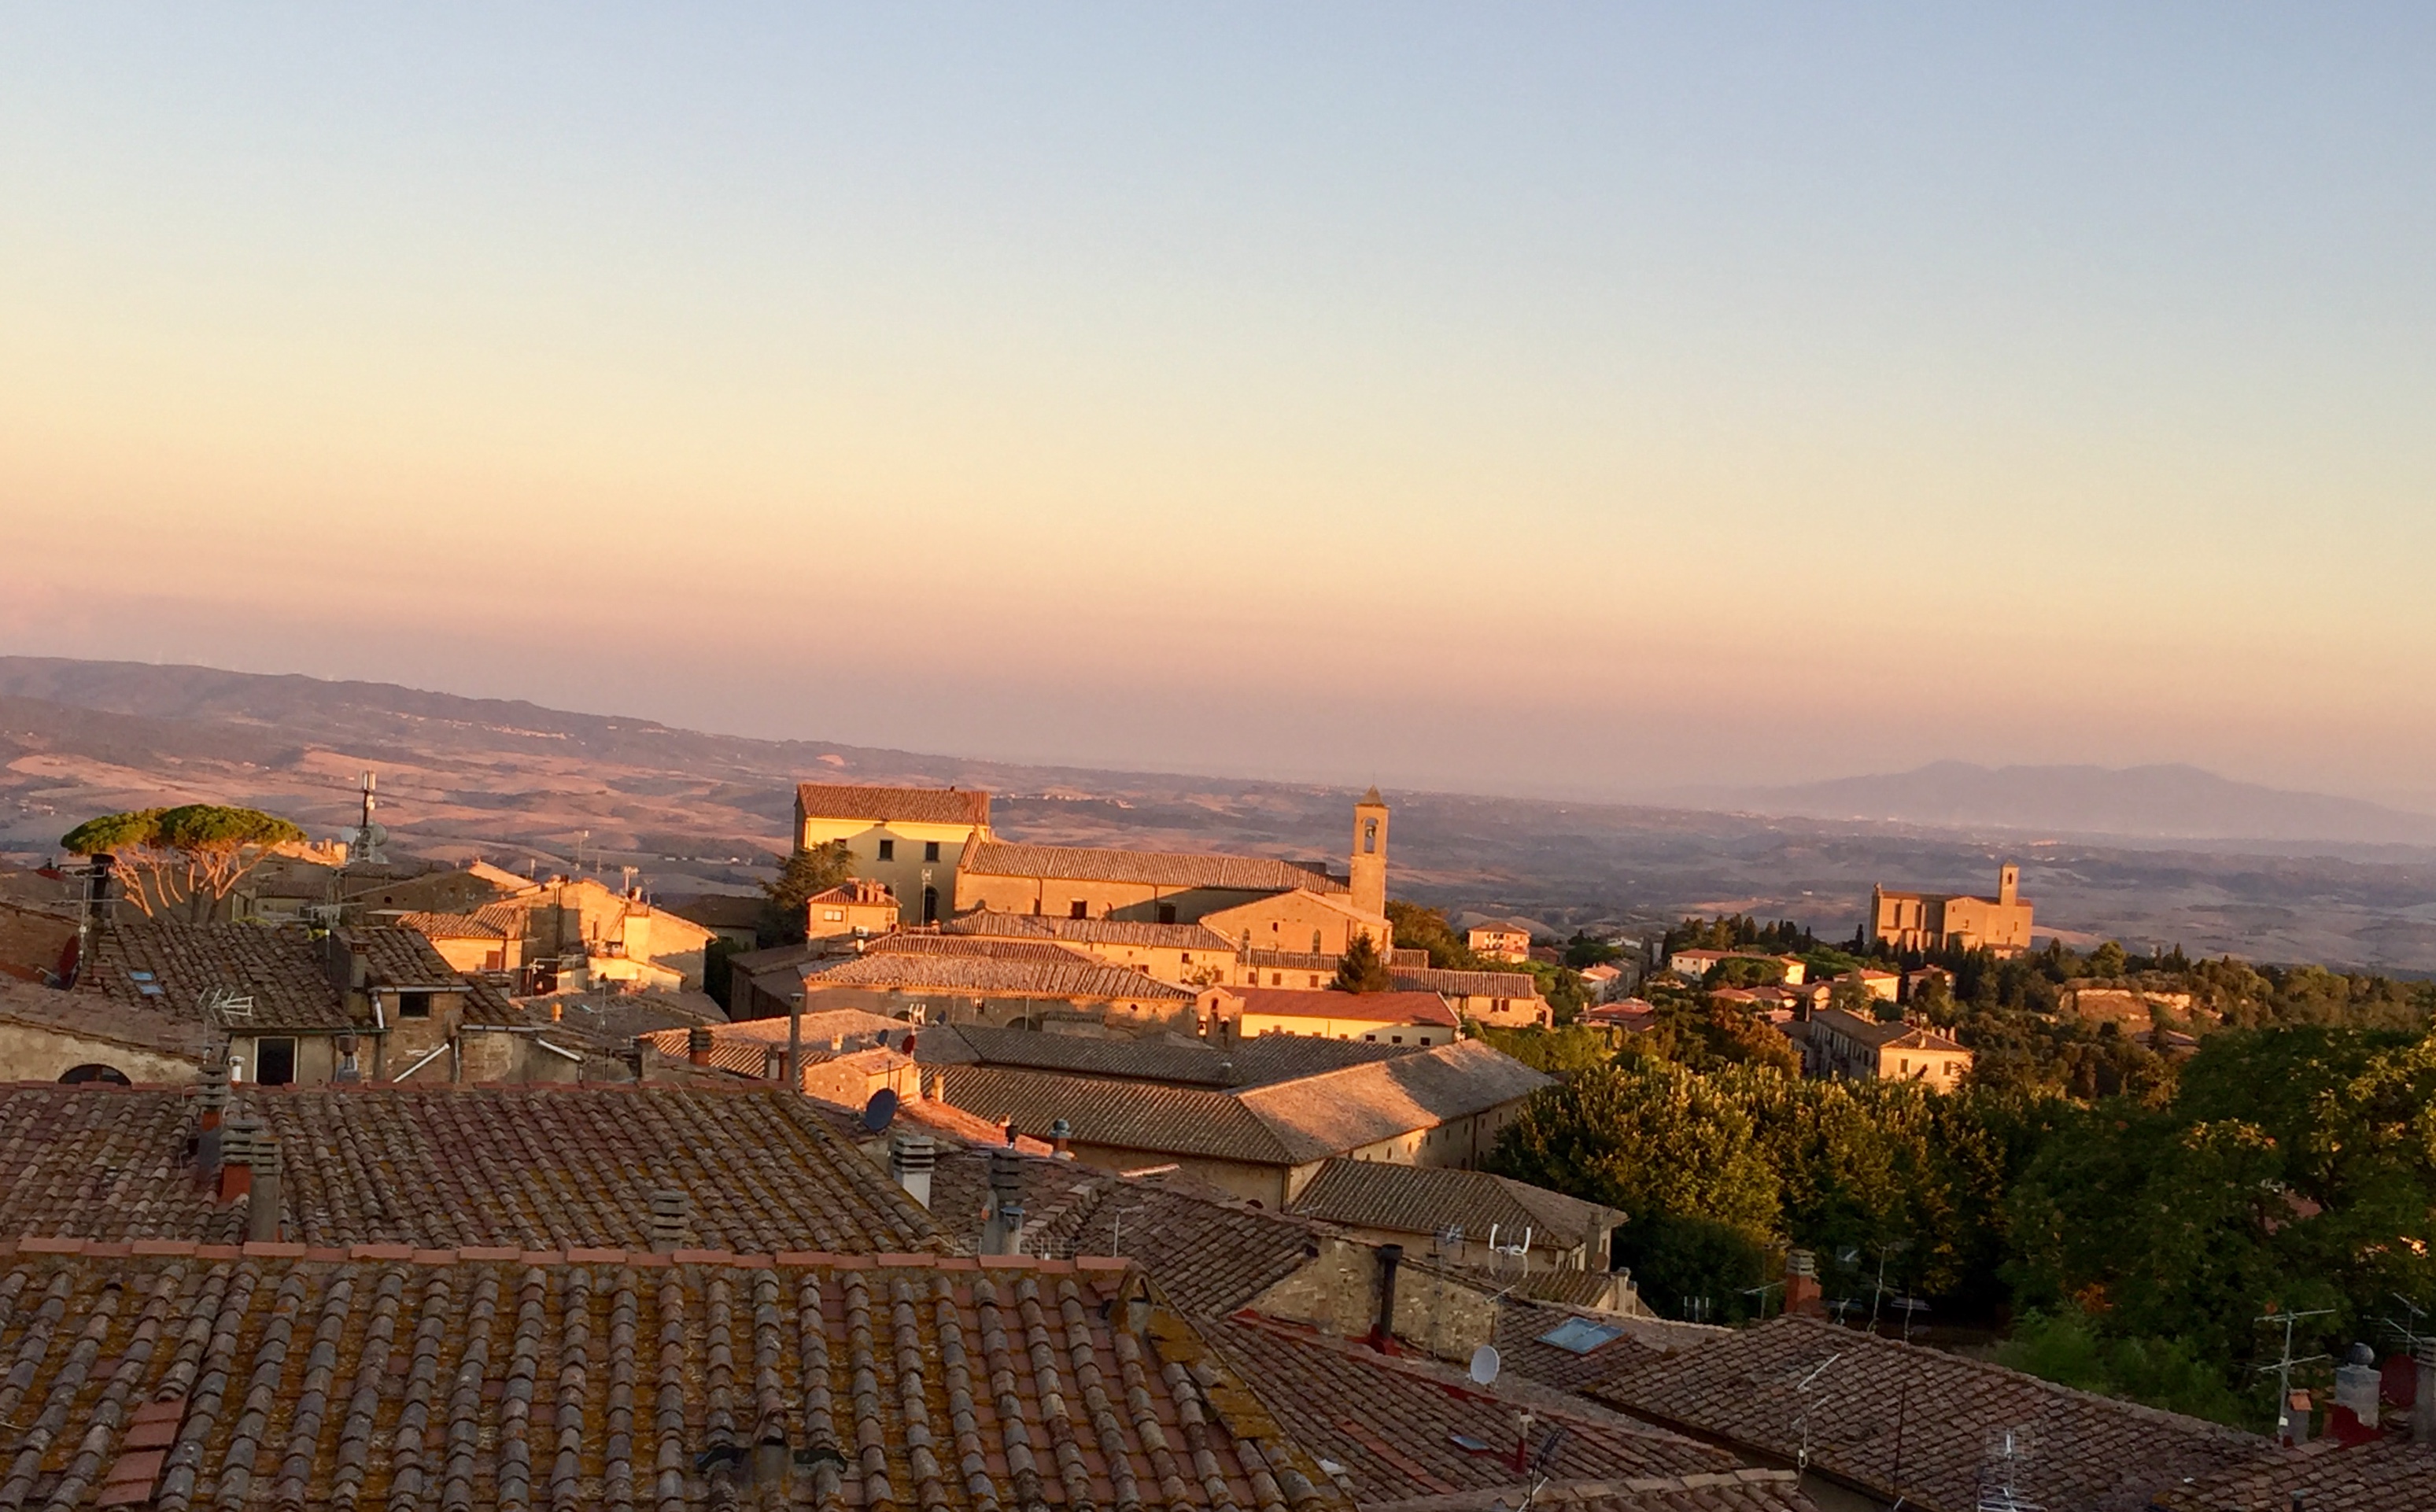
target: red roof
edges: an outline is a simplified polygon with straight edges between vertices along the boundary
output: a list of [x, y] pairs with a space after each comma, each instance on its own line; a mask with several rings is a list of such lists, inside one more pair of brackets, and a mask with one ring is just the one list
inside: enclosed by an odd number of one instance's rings
[[877, 823], [899, 822], [985, 826], [989, 824], [989, 793], [979, 790], [908, 788], [841, 784], [802, 783], [797, 788], [797, 810], [802, 817], [870, 821]]
[[1358, 994], [1324, 989], [1229, 988], [1227, 995], [1240, 1003], [1244, 1013], [1279, 1017], [1352, 1019], [1388, 1023], [1403, 1023], [1457, 1027], [1457, 1020], [1437, 993], [1425, 991], [1394, 991]]

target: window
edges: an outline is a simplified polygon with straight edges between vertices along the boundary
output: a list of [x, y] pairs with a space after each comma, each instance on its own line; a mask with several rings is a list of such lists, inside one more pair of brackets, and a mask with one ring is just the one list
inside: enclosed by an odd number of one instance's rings
[[1312, 954], [1323, 954], [1323, 935], [1320, 930], [1314, 928], [1312, 937]]
[[1088, 901], [1081, 899], [1074, 899], [1070, 902], [1070, 917], [1073, 919], [1084, 919], [1088, 917]]
[[431, 1015], [431, 994], [424, 992], [404, 992], [399, 995], [397, 1011], [399, 1018], [428, 1018]]
[[940, 843], [932, 841], [924, 843], [924, 852], [923, 860], [931, 862], [936, 862], [941, 859]]
[[256, 1082], [266, 1086], [285, 1086], [292, 1084], [295, 1078], [296, 1042], [293, 1038], [256, 1039]]
[[1374, 1032], [1369, 1034], [1366, 1034], [1364, 1037], [1366, 1042], [1376, 1042], [1378, 1037]]
[[824, 909], [823, 913], [824, 920], [831, 922], [842, 922], [844, 917], [844, 911], [841, 909]]
[[1188, 966], [1192, 965], [1192, 957], [1190, 952], [1180, 952], [1180, 965]]
[[1391, 1042], [1397, 1044], [1401, 1044], [1404, 1043], [1404, 1036], [1401, 1034], [1396, 1034], [1391, 1036]]
[[928, 924], [935, 922], [937, 917], [938, 894], [935, 887], [926, 885], [922, 894], [922, 922]]
[[1157, 922], [1163, 925], [1174, 925], [1176, 921], [1176, 907], [1171, 903], [1161, 903], [1157, 910]]
[[1282, 987], [1282, 972], [1273, 972], [1271, 983], [1273, 987]]
[[1366, 820], [1363, 847], [1365, 854], [1376, 853], [1379, 828], [1379, 823], [1375, 818]]
[[893, 839], [883, 839], [878, 842], [878, 860], [890, 861], [895, 859], [895, 843]]

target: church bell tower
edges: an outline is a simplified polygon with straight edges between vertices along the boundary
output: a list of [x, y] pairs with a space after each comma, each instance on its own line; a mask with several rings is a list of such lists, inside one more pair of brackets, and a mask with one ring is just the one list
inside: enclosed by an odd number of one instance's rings
[[1355, 805], [1352, 850], [1349, 866], [1350, 903], [1357, 909], [1372, 915], [1383, 915], [1386, 897], [1386, 875], [1389, 808], [1374, 785]]

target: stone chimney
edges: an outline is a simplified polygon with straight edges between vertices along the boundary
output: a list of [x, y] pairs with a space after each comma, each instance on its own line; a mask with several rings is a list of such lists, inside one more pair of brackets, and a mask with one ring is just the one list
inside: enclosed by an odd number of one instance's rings
[[218, 1173], [217, 1200], [223, 1206], [248, 1197], [252, 1189], [254, 1148], [261, 1127], [258, 1121], [249, 1119], [235, 1119], [225, 1123], [221, 1143], [221, 1157]]
[[1050, 1132], [1053, 1155], [1058, 1159], [1070, 1160], [1073, 1158], [1070, 1149], [1071, 1130], [1070, 1125], [1067, 1120], [1060, 1118], [1053, 1121]]
[[648, 1036], [636, 1035], [626, 1052], [625, 1058], [635, 1083], [642, 1084], [648, 1080], [648, 1067], [654, 1052], [652, 1045]]
[[281, 1211], [283, 1204], [282, 1156], [276, 1138], [266, 1130], [255, 1135], [252, 1147], [252, 1180], [248, 1201], [247, 1241], [272, 1243], [281, 1240]]
[[653, 1253], [667, 1254], [685, 1247], [689, 1229], [689, 1200], [687, 1193], [680, 1190], [663, 1189], [652, 1190], [649, 1197], [649, 1223]]
[[1786, 1313], [1818, 1317], [1826, 1315], [1821, 1288], [1818, 1279], [1815, 1251], [1795, 1249], [1788, 1253], [1784, 1271], [1784, 1310]]
[[931, 1183], [936, 1156], [933, 1140], [927, 1135], [900, 1133], [893, 1140], [891, 1161], [893, 1175], [916, 1203], [927, 1209], [931, 1206]]
[[687, 1060], [692, 1067], [707, 1069], [711, 1064], [711, 1054], [714, 1041], [712, 1032], [708, 1027], [697, 1025], [687, 1030]]
[[333, 1083], [359, 1083], [362, 1079], [362, 1072], [358, 1062], [359, 1041], [356, 1034], [349, 1033], [337, 1035], [333, 1045], [338, 1057], [332, 1075]]
[[201, 1074], [198, 1097], [198, 1119], [196, 1151], [198, 1179], [208, 1185], [218, 1179], [223, 1157], [223, 1126], [232, 1094], [226, 1077], [226, 1065], [207, 1066]]
[[2327, 1417], [2327, 1435], [2346, 1444], [2361, 1444], [2380, 1435], [2382, 1375], [2376, 1364], [2374, 1349], [2364, 1343], [2356, 1343], [2345, 1354], [2344, 1363], [2336, 1368], [2333, 1399]]
[[991, 1149], [988, 1173], [989, 1192], [981, 1252], [993, 1255], [1014, 1255], [1019, 1252], [1020, 1235], [1024, 1221], [1019, 1161], [1023, 1158], [1011, 1148]]

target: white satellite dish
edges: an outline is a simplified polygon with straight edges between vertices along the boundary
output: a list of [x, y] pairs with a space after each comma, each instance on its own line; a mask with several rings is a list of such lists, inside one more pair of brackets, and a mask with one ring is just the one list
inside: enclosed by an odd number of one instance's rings
[[1492, 1384], [1498, 1377], [1502, 1364], [1501, 1353], [1491, 1345], [1481, 1345], [1471, 1354], [1469, 1371], [1470, 1378], [1476, 1385], [1487, 1386]]

